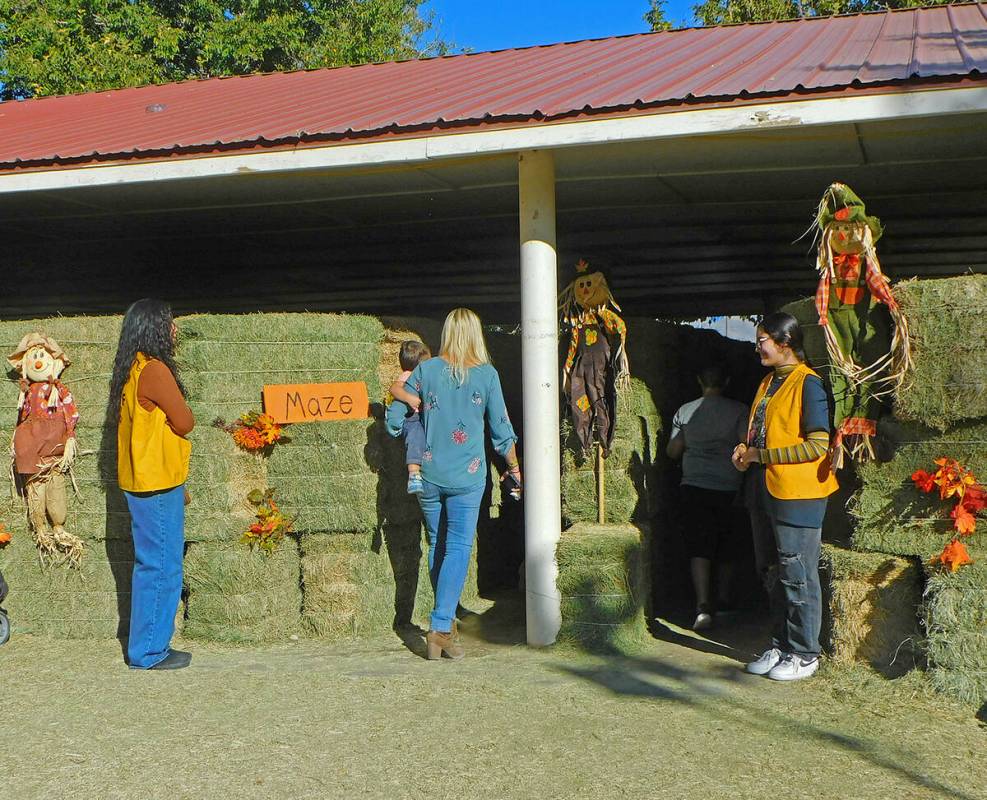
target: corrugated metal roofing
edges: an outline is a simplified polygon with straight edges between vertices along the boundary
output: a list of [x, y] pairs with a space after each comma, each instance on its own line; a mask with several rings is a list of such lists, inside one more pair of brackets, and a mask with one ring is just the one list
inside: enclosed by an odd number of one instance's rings
[[264, 143], [375, 136], [432, 128], [507, 121], [522, 123], [582, 113], [651, 107], [678, 101], [710, 101], [926, 79], [987, 75], [987, 3], [972, 3], [836, 17], [682, 30], [411, 61], [311, 71], [213, 79], [0, 104], [0, 169], [102, 158], [126, 158], [212, 148], [237, 149]]

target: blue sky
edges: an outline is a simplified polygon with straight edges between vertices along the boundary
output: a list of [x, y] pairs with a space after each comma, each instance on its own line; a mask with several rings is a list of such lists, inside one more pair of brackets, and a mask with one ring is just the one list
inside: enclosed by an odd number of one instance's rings
[[[650, 6], [648, 0], [489, 0], [482, 2], [471, 0], [427, 0], [422, 9], [435, 11], [439, 35], [446, 40], [451, 40], [460, 48], [482, 51], [643, 32], [649, 29], [642, 18]], [[666, 16], [676, 25], [693, 23], [692, 10], [695, 0], [670, 0], [666, 5]]]

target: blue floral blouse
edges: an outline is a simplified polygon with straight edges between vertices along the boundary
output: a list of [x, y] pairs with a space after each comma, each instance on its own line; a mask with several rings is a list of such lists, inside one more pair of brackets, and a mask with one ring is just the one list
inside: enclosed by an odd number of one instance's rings
[[484, 442], [485, 422], [489, 429], [494, 450], [504, 456], [517, 439], [506, 408], [499, 376], [493, 365], [485, 364], [471, 368], [464, 383], [458, 384], [445, 360], [439, 356], [420, 362], [405, 384], [407, 390], [421, 397], [420, 415], [425, 428], [426, 445], [421, 466], [422, 477], [431, 483], [446, 488], [467, 488], [486, 482], [487, 468]]

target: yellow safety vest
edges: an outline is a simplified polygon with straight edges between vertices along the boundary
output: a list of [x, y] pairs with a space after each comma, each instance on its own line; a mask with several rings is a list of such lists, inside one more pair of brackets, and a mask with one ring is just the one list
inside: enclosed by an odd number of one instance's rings
[[[795, 446], [805, 441], [801, 426], [803, 389], [806, 377], [818, 375], [805, 364], [799, 364], [768, 401], [765, 412], [765, 424], [766, 430], [765, 445], [767, 449]], [[799, 464], [766, 464], [766, 485], [771, 496], [782, 500], [803, 499], [815, 499], [827, 497], [838, 489], [838, 483], [832, 472], [830, 456], [826, 454], [813, 461]], [[762, 381], [751, 409], [749, 427], [753, 422], [754, 413], [772, 381], [773, 375], [769, 374]]]
[[117, 439], [118, 449], [118, 483], [122, 490], [132, 492], [147, 492], [173, 488], [184, 483], [188, 477], [191, 447], [190, 441], [174, 433], [168, 425], [165, 413], [158, 406], [149, 412], [138, 403], [137, 393], [140, 376], [149, 361], [143, 353], [137, 353], [129, 378], [123, 389]]

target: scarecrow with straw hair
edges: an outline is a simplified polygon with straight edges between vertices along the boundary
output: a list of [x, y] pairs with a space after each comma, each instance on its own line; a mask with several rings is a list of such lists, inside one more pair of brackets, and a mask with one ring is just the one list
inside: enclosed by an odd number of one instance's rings
[[581, 259], [576, 265], [576, 277], [563, 291], [559, 301], [563, 328], [569, 328], [569, 346], [563, 370], [563, 385], [571, 411], [575, 431], [585, 454], [591, 449], [594, 439], [601, 444], [604, 457], [608, 456], [615, 432], [616, 395], [618, 388], [625, 388], [629, 383], [629, 368], [626, 350], [626, 325], [618, 313], [620, 308], [610, 291], [606, 277], [601, 269], [591, 267], [587, 261]]
[[878, 261], [876, 244], [883, 232], [880, 219], [867, 215], [863, 201], [845, 184], [835, 183], [827, 188], [818, 206], [815, 224], [819, 232], [817, 263], [820, 279], [815, 299], [820, 325], [824, 333], [830, 364], [829, 376], [835, 403], [834, 419], [833, 464], [835, 468], [842, 466], [844, 455], [864, 461], [874, 458], [873, 441], [884, 398], [902, 385], [910, 367], [908, 326]]
[[17, 423], [11, 444], [11, 473], [16, 472], [20, 485], [26, 500], [29, 526], [43, 560], [60, 557], [77, 566], [82, 561], [83, 540], [64, 529], [67, 514], [66, 491], [66, 474], [70, 474], [76, 451], [75, 431], [79, 415], [71, 393], [59, 380], [60, 375], [71, 362], [55, 340], [35, 331], [24, 336], [17, 348], [8, 358], [8, 362], [21, 375]]

